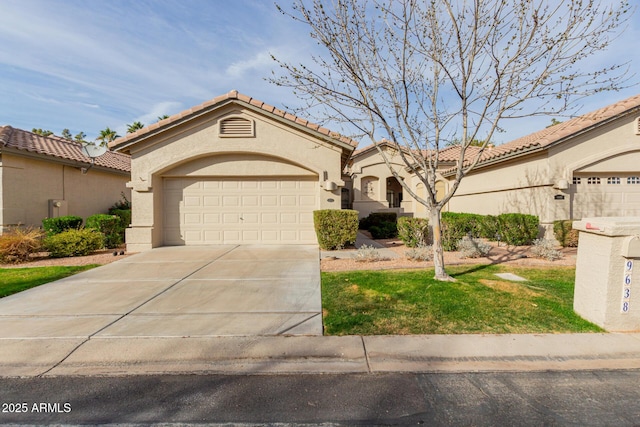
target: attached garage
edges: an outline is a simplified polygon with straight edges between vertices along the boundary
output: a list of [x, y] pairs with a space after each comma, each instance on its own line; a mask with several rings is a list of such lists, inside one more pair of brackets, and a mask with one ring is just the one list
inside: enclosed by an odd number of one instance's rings
[[317, 244], [313, 223], [313, 210], [317, 209], [317, 203], [319, 190], [317, 177], [226, 177], [222, 178], [165, 178], [164, 187], [164, 245], [237, 244], [290, 244], [294, 243]]
[[590, 217], [613, 216], [634, 216], [640, 212], [640, 175], [625, 175], [617, 173], [604, 173], [591, 174], [576, 174], [573, 179], [574, 189], [571, 195], [572, 219], [578, 219]]
[[319, 209], [341, 209], [342, 171], [357, 143], [349, 139], [251, 98], [233, 91], [115, 141], [111, 147], [131, 155], [132, 223], [126, 235], [128, 252], [137, 252], [164, 245], [256, 244], [317, 244], [313, 221], [313, 211]]

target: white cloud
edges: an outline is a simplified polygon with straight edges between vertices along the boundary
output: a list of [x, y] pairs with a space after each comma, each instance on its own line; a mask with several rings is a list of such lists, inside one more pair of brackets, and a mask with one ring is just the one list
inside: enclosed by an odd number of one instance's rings
[[269, 52], [260, 52], [252, 58], [247, 60], [238, 61], [231, 64], [226, 70], [226, 74], [233, 77], [242, 77], [247, 71], [253, 70], [272, 67], [274, 63]]

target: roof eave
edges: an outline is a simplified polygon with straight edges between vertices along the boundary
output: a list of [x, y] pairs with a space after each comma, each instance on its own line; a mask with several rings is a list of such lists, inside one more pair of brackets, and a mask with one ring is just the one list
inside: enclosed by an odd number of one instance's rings
[[90, 167], [94, 170], [98, 170], [103, 172], [126, 176], [130, 176], [132, 172], [119, 169], [107, 167], [95, 164], [91, 167], [91, 161], [83, 162], [79, 161], [31, 151], [18, 149], [13, 147], [2, 146], [4, 147], [0, 147], [0, 154], [5, 153], [18, 156], [47, 162], [60, 164], [80, 169]]

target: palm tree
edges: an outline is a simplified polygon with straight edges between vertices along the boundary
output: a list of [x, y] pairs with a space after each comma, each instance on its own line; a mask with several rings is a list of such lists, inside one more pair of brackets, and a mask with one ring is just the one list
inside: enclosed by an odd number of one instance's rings
[[33, 128], [32, 130], [32, 134], [33, 133], [46, 137], [53, 135], [53, 132], [49, 130], [44, 130], [40, 128]]
[[127, 127], [127, 133], [133, 133], [140, 129], [144, 128], [144, 124], [139, 121], [136, 121], [131, 124], [128, 124]]
[[113, 141], [118, 138], [120, 137], [115, 130], [113, 130], [108, 127], [103, 130], [100, 131], [100, 135], [96, 138], [103, 143], [107, 143]]
[[84, 141], [86, 137], [86, 133], [85, 133], [81, 131], [82, 132], [80, 132], [74, 136], [75, 141], [80, 143], [84, 142]]
[[166, 114], [162, 115], [157, 117], [158, 121], [159, 121], [169, 118], [170, 116]]

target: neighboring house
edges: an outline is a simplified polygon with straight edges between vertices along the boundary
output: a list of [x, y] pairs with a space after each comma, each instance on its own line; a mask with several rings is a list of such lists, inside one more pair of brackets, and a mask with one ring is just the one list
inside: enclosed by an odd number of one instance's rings
[[[427, 211], [424, 205], [418, 202], [409, 194], [405, 190], [391, 172], [375, 145], [371, 145], [355, 151], [352, 156], [346, 174], [347, 189], [349, 200], [344, 206], [349, 206], [358, 211], [360, 219], [374, 212], [394, 212], [399, 215], [426, 217]], [[417, 177], [412, 174], [397, 149], [390, 142], [383, 140], [377, 146], [384, 151], [391, 165], [401, 179], [408, 183], [418, 197], [427, 198], [427, 190]], [[450, 169], [455, 165], [460, 153], [460, 148], [453, 146], [441, 150], [439, 157], [439, 171]], [[447, 187], [447, 179], [437, 173], [436, 188], [436, 197], [439, 201]], [[473, 151], [477, 152], [477, 147], [470, 147], [469, 152]]]
[[126, 238], [128, 250], [134, 252], [164, 245], [187, 245], [252, 243], [271, 244], [317, 244], [313, 223], [313, 211], [319, 209], [341, 209], [342, 172], [357, 143], [316, 125], [232, 90], [224, 95], [137, 131], [111, 143], [111, 148], [131, 155], [132, 223]]
[[[554, 220], [573, 219], [596, 216], [640, 216], [640, 99], [639, 95], [502, 145], [485, 149], [479, 164], [464, 180], [444, 210], [485, 214], [497, 214], [509, 212], [527, 213], [539, 216], [542, 225], [548, 228]], [[400, 214], [426, 217], [425, 208], [403, 192], [375, 148], [371, 146], [355, 152], [347, 171], [353, 184], [351, 199], [354, 208], [361, 211], [361, 218], [371, 212], [394, 210]], [[459, 154], [459, 147], [449, 147], [440, 152], [439, 180], [435, 183], [438, 193], [448, 190], [455, 177], [455, 167]], [[397, 154], [391, 160], [401, 177], [407, 180], [420, 197], [426, 192], [415, 176], [410, 176]], [[478, 148], [470, 147], [470, 154], [478, 153]], [[389, 151], [390, 146], [383, 143], [382, 148]]]
[[84, 218], [97, 213], [106, 213], [109, 207], [122, 199], [122, 193], [129, 194], [126, 184], [130, 177], [130, 157], [120, 153], [108, 152], [95, 160], [95, 164], [91, 167], [91, 161], [83, 155], [79, 143], [54, 136], [45, 137], [9, 126], [1, 126], [0, 131], [0, 232], [12, 226], [20, 225], [33, 226], [41, 226], [43, 218], [67, 215], [76, 215]]

